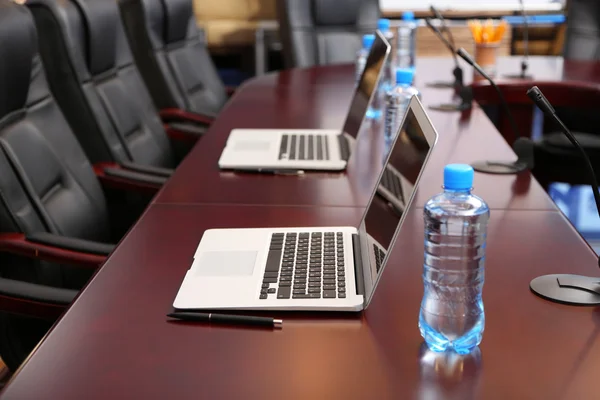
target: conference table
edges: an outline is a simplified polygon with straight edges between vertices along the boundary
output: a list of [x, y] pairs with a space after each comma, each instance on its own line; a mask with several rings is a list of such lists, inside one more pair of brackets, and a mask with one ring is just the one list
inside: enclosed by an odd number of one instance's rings
[[[480, 348], [466, 356], [431, 352], [424, 345], [417, 326], [422, 289], [423, 228], [422, 207], [427, 198], [440, 191], [444, 164], [485, 159], [515, 160], [515, 154], [477, 104], [467, 113], [428, 112], [440, 136], [425, 172], [370, 307], [361, 313], [259, 312], [285, 320], [283, 330], [167, 322], [167, 314], [204, 230], [211, 228], [322, 226], [358, 225], [379, 174], [370, 149], [380, 130], [377, 124], [367, 127], [345, 173], [308, 173], [301, 176], [273, 176], [218, 171], [216, 163], [231, 128], [341, 128], [353, 87], [353, 67], [348, 65], [289, 70], [262, 76], [242, 84], [207, 133], [190, 152], [141, 217], [84, 290], [4, 388], [2, 399], [238, 399], [282, 399], [516, 398], [598, 398], [597, 366], [600, 362], [600, 314], [596, 308], [573, 307], [547, 302], [529, 292], [529, 281], [541, 274], [567, 272], [596, 275], [597, 257], [528, 171], [515, 176], [475, 175], [475, 192], [490, 204], [484, 296], [487, 323]], [[425, 106], [453, 100], [453, 90], [427, 88], [426, 82], [451, 78], [451, 59], [419, 59], [416, 83], [421, 90]], [[578, 79], [593, 83], [600, 75], [597, 67], [565, 63], [559, 58], [530, 58], [536, 80]], [[500, 72], [518, 71], [520, 59], [506, 58], [499, 62]], [[571, 70], [588, 71], [589, 75], [577, 75]]]

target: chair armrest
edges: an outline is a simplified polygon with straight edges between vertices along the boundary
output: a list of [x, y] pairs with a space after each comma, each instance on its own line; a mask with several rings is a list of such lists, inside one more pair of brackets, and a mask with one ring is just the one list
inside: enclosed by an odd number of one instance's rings
[[130, 191], [153, 193], [157, 192], [167, 180], [165, 176], [152, 175], [129, 170], [116, 163], [98, 163], [93, 166], [96, 175], [103, 186], [113, 188]]
[[232, 94], [233, 95], [237, 88], [238, 87], [232, 86], [225, 86], [226, 95], [227, 94], [230, 98]]
[[51, 246], [84, 253], [95, 254], [103, 256], [107, 256], [114, 250], [115, 246], [110, 244], [63, 236], [45, 232], [41, 232], [32, 234], [25, 235], [25, 239], [30, 242]]
[[187, 111], [185, 110], [174, 108], [170, 108], [166, 109], [160, 110], [159, 114], [163, 122], [178, 121], [188, 121], [196, 123], [207, 126], [211, 124], [214, 120], [216, 116], [212, 115], [205, 115]]
[[174, 171], [173, 169], [164, 168], [144, 165], [128, 162], [121, 162], [120, 165], [122, 169], [128, 170], [145, 174], [151, 175], [155, 175], [167, 178], [171, 176]]
[[30, 258], [39, 259], [54, 262], [93, 268], [96, 268], [102, 265], [106, 259], [105, 256], [72, 250], [67, 248], [62, 248], [41, 243], [29, 241], [23, 233], [0, 233], [0, 251], [24, 256]]
[[170, 138], [174, 140], [190, 142], [194, 143], [201, 137], [205, 134], [207, 130], [207, 126], [199, 125], [195, 123], [190, 123], [185, 121], [181, 122], [176, 121], [172, 121], [164, 124], [165, 131]]
[[0, 309], [11, 314], [18, 314], [43, 319], [54, 320], [62, 314], [78, 294], [77, 290], [58, 288], [26, 282], [3, 278], [0, 278]]

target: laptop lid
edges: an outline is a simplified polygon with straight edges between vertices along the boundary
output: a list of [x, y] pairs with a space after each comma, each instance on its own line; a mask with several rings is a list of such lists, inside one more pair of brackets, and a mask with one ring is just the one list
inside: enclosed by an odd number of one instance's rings
[[378, 30], [375, 34], [375, 39], [368, 55], [365, 66], [359, 81], [355, 88], [349, 110], [346, 117], [342, 132], [347, 134], [356, 139], [359, 133], [371, 99], [376, 91], [385, 64], [390, 52], [391, 46]]
[[[389, 251], [393, 246], [407, 214], [404, 210], [408, 210], [418, 187], [418, 182], [438, 137], [437, 133], [417, 97], [413, 96], [410, 102], [396, 138], [391, 146], [389, 153], [362, 220], [358, 228], [364, 277], [365, 299], [365, 308], [371, 300], [388, 259]], [[389, 164], [401, 175], [401, 185], [405, 186], [402, 190], [405, 197], [405, 209], [400, 209], [387, 202], [384, 198], [377, 194], [377, 188], [382, 185], [384, 173]], [[378, 270], [370, 255], [373, 250], [372, 240], [377, 242], [385, 254]]]

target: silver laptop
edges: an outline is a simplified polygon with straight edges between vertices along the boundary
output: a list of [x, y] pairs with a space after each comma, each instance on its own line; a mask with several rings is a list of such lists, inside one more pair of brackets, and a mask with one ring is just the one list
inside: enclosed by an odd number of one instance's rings
[[[380, 189], [374, 191], [359, 227], [318, 227], [237, 229], [206, 230], [195, 253], [193, 264], [187, 272], [173, 305], [177, 309], [221, 309], [359, 311], [368, 306], [387, 261], [388, 250], [392, 248], [417, 187], [418, 181], [437, 138], [437, 134], [417, 98], [413, 97], [383, 169], [391, 168], [399, 178], [388, 191], [390, 195], [402, 197], [401, 202], [392, 202], [377, 194]], [[377, 188], [383, 187], [386, 173], [381, 172]]]
[[358, 135], [372, 97], [375, 92], [390, 50], [390, 45], [378, 31], [369, 54], [360, 80], [356, 87], [342, 131], [336, 130], [316, 130], [236, 129], [231, 131], [218, 163], [220, 169], [231, 169], [269, 172], [283, 170], [294, 170], [298, 171], [313, 170], [339, 171], [345, 169]]

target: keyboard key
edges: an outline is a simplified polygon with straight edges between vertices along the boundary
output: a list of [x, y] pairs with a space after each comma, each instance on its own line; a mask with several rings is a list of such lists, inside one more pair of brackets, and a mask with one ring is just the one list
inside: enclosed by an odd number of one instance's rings
[[345, 293], [346, 291], [345, 287], [340, 287], [339, 289], [338, 287], [338, 292], [341, 293]]
[[306, 294], [297, 294], [292, 296], [293, 299], [316, 299], [321, 298], [321, 297], [320, 293], [310, 293]]
[[308, 138], [308, 144], [307, 159], [310, 160], [314, 160], [314, 137], [313, 135], [309, 135]]
[[279, 287], [289, 287], [291, 286], [291, 282], [280, 282], [279, 285]]
[[269, 288], [267, 292], [269, 293], [267, 294], [272, 294], [276, 293], [276, 289], [274, 288]]
[[299, 136], [299, 140], [298, 159], [300, 160], [304, 160], [305, 158], [305, 135], [301, 135]]
[[277, 299], [289, 299], [291, 294], [291, 288], [289, 287], [282, 287], [280, 286], [277, 293]]
[[262, 286], [263, 289], [268, 289], [270, 285], [269, 283], [263, 283]]
[[323, 293], [323, 298], [336, 298], [336, 294], [335, 290], [324, 290]]
[[260, 293], [263, 294], [267, 294], [268, 293], [268, 289], [262, 289]]
[[325, 284], [324, 282], [323, 287], [324, 292], [326, 290], [334, 290], [336, 289], [336, 285], [334, 284]]
[[268, 297], [268, 295], [266, 294], [260, 294], [259, 299], [267, 299]]
[[329, 155], [328, 138], [329, 137], [324, 137], [323, 143], [324, 145], [324, 152], [323, 156], [325, 160], [329, 160], [330, 159]]
[[277, 278], [264, 278], [263, 280], [263, 284], [266, 283], [277, 283]]
[[317, 138], [317, 160], [323, 160], [323, 137], [322, 135], [318, 135]]
[[299, 294], [304, 294], [305, 292], [305, 290], [303, 289], [294, 289], [293, 292], [294, 295]]
[[282, 254], [281, 250], [269, 250], [268, 254], [265, 271], [268, 272], [278, 272]]
[[338, 298], [346, 298], [346, 294], [344, 293], [338, 293]]
[[278, 272], [265, 272], [264, 277], [267, 278], [277, 278], [278, 276]]
[[313, 287], [315, 288], [310, 288], [308, 289], [308, 293], [320, 293], [321, 291], [321, 289], [319, 288]]

